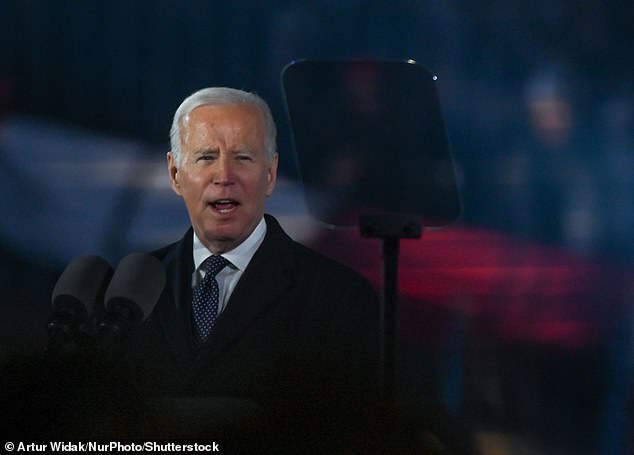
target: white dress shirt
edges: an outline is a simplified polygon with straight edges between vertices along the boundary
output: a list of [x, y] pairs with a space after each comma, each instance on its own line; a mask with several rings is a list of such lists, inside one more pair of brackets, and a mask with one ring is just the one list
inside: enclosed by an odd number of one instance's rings
[[[219, 272], [216, 277], [219, 288], [219, 303], [218, 314], [220, 314], [224, 309], [241, 276], [264, 239], [267, 230], [264, 218], [262, 218], [254, 230], [248, 238], [235, 248], [221, 255], [231, 263]], [[192, 278], [192, 289], [204, 276], [204, 272], [200, 270], [200, 266], [212, 253], [202, 243], [194, 231], [193, 244], [193, 256], [195, 268]]]

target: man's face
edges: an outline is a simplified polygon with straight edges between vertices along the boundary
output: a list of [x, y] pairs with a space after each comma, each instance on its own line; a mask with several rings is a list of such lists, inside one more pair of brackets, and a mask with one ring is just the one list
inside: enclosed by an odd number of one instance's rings
[[181, 125], [181, 162], [179, 168], [172, 153], [168, 153], [168, 166], [173, 190], [183, 198], [195, 232], [206, 247], [217, 254], [228, 251], [240, 244], [251, 234], [263, 215], [265, 200], [274, 190], [277, 172], [277, 154], [269, 161], [264, 144], [265, 130], [263, 116], [257, 107], [243, 104], [220, 106], [200, 106], [191, 111]]

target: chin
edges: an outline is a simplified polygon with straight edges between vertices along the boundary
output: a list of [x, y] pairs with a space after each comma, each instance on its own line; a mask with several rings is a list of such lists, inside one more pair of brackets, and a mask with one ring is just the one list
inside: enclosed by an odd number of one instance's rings
[[205, 231], [205, 237], [208, 241], [213, 242], [231, 242], [237, 240], [238, 234], [227, 229], [211, 229]]
[[237, 229], [233, 228], [233, 229], [226, 227], [212, 227], [204, 230], [204, 237], [206, 245], [226, 245], [231, 248], [235, 243], [239, 243], [240, 239], [240, 234]]
[[205, 240], [208, 245], [213, 243], [217, 245], [224, 244], [231, 248], [247, 238], [252, 229], [255, 227], [248, 224], [241, 220], [232, 219], [224, 221], [218, 220], [213, 220], [213, 222], [209, 222], [202, 226]]

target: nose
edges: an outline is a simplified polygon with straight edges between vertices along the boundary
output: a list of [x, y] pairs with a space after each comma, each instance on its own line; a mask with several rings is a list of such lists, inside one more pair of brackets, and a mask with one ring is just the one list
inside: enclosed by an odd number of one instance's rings
[[221, 154], [216, 161], [214, 168], [213, 179], [213, 183], [217, 185], [224, 186], [234, 183], [234, 175], [231, 160], [225, 154]]

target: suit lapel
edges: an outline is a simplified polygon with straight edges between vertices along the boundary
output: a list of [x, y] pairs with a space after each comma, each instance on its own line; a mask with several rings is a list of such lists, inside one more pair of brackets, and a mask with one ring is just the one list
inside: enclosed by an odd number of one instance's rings
[[164, 263], [168, 274], [168, 281], [172, 287], [166, 290], [162, 304], [158, 307], [159, 313], [159, 320], [165, 336], [171, 355], [181, 371], [188, 371], [194, 359], [190, 344], [189, 302], [191, 301], [191, 277], [193, 272], [192, 243], [193, 234], [191, 228], [181, 241], [177, 243], [164, 259]]
[[292, 241], [283, 231], [277, 222], [271, 217], [267, 217], [267, 234], [262, 244], [256, 252], [233, 292], [225, 309], [217, 321], [214, 333], [203, 347], [194, 365], [203, 366], [213, 357], [224, 350], [250, 326], [261, 313], [279, 301], [291, 283], [289, 271], [293, 266], [293, 255], [289, 246]]

